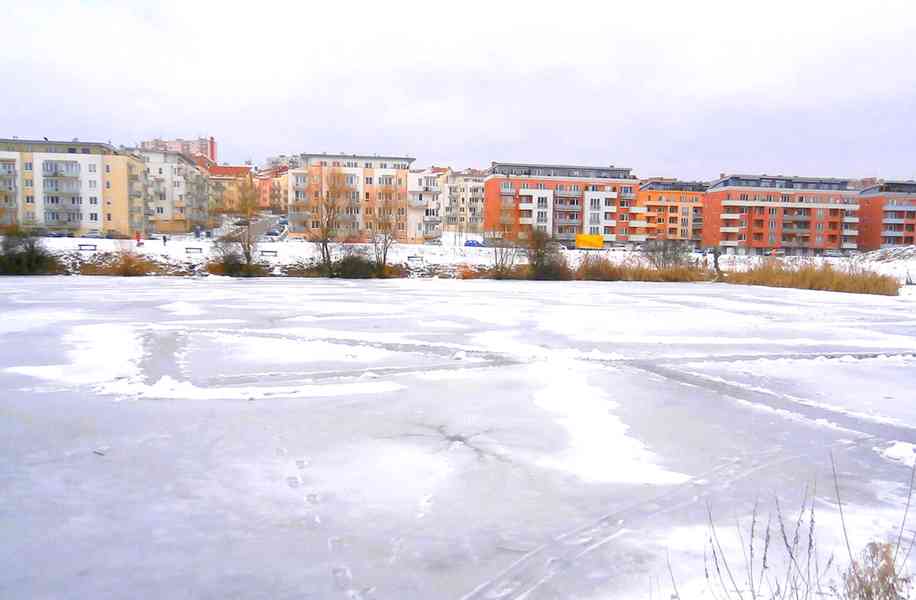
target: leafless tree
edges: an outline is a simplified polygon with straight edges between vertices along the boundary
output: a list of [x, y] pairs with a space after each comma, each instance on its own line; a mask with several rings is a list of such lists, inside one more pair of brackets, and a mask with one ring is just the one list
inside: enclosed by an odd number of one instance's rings
[[355, 186], [347, 181], [347, 175], [339, 169], [331, 169], [314, 188], [310, 190], [310, 195], [304, 204], [308, 220], [305, 224], [308, 232], [308, 238], [319, 245], [322, 269], [325, 274], [331, 274], [332, 268], [331, 243], [339, 239], [341, 231], [340, 226], [340, 221], [345, 205], [352, 200], [353, 195], [357, 193]]
[[688, 245], [684, 242], [679, 240], [665, 239], [658, 239], [656, 240], [650, 240], [644, 243], [642, 251], [643, 255], [653, 267], [660, 270], [675, 267], [685, 266], [689, 263], [690, 253]]
[[384, 186], [378, 190], [378, 200], [372, 208], [371, 214], [365, 215], [373, 251], [373, 257], [379, 277], [384, 276], [390, 247], [397, 241], [397, 189], [391, 186]]

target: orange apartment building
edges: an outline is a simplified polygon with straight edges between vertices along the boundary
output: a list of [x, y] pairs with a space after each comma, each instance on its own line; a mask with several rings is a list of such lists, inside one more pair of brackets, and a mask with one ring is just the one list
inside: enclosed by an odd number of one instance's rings
[[667, 239], [687, 242], [696, 247], [701, 246], [704, 221], [704, 198], [708, 184], [704, 182], [689, 182], [672, 179], [654, 178], [641, 181], [635, 206], [629, 209], [629, 227], [632, 235], [644, 236], [648, 239]]
[[887, 181], [867, 187], [861, 191], [861, 201], [858, 243], [860, 249], [869, 250], [895, 246], [916, 244], [916, 181]]
[[755, 175], [724, 175], [709, 186], [704, 199], [702, 241], [704, 247], [721, 247], [725, 253], [759, 255], [769, 254], [810, 255], [857, 250], [859, 234], [859, 190], [857, 180], [843, 179]]
[[374, 222], [381, 218], [378, 211], [386, 211], [385, 219], [391, 219], [397, 239], [406, 242], [423, 242], [422, 222], [427, 202], [415, 205], [409, 201], [408, 184], [410, 165], [416, 160], [410, 157], [348, 154], [300, 154], [300, 167], [290, 169], [288, 173], [289, 221], [290, 236], [309, 237], [317, 235], [321, 224], [313, 218], [316, 203], [331, 194], [332, 178], [342, 178], [343, 186], [335, 185], [337, 194], [343, 193], [346, 197], [335, 201], [340, 215], [336, 223], [336, 237], [347, 240], [364, 240], [369, 236]]
[[254, 177], [258, 192], [258, 205], [260, 209], [283, 213], [288, 212], [288, 175], [289, 167], [285, 165], [279, 165], [260, 170]]
[[486, 238], [525, 239], [534, 228], [550, 233], [553, 238], [566, 245], [573, 245], [578, 233], [601, 234], [607, 243], [645, 240], [645, 235], [632, 232], [629, 225], [629, 213], [636, 200], [639, 184], [628, 168], [493, 162], [489, 174], [484, 181], [484, 234]]

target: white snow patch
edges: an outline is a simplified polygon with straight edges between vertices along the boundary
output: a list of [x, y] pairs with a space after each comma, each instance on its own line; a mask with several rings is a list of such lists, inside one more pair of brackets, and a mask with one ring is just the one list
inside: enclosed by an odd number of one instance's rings
[[916, 445], [910, 443], [898, 441], [893, 441], [891, 445], [884, 449], [875, 448], [881, 455], [890, 460], [901, 463], [909, 467], [913, 467], [916, 462]]
[[33, 366], [8, 367], [4, 371], [58, 382], [70, 385], [85, 385], [100, 384], [121, 379], [133, 379], [140, 375], [139, 362], [143, 356], [143, 348], [138, 338], [136, 329], [132, 325], [110, 323], [74, 326], [61, 340], [69, 348], [65, 351], [69, 363]]
[[341, 361], [375, 362], [398, 355], [397, 353], [382, 349], [364, 345], [346, 344], [317, 340], [299, 340], [251, 335], [232, 335], [218, 333], [208, 335], [226, 349], [233, 358], [246, 362], [264, 362], [290, 364], [324, 361]]
[[656, 457], [642, 442], [627, 435], [628, 426], [609, 412], [618, 405], [608, 399], [602, 389], [586, 383], [588, 370], [574, 369], [570, 361], [552, 361], [551, 366], [539, 365], [532, 369], [533, 378], [544, 386], [534, 394], [536, 405], [557, 415], [557, 421], [566, 428], [570, 436], [570, 447], [558, 456], [543, 458], [537, 462], [541, 466], [569, 471], [586, 482], [606, 482], [665, 485], [680, 484], [690, 479], [687, 475], [666, 470], [654, 463]]
[[186, 400], [204, 400], [223, 399], [230, 400], [261, 399], [273, 397], [335, 397], [351, 395], [393, 392], [405, 388], [401, 384], [390, 382], [365, 382], [322, 384], [309, 384], [293, 386], [223, 387], [201, 388], [189, 381], [178, 381], [169, 376], [163, 376], [155, 383], [151, 385], [123, 381], [115, 382], [99, 388], [100, 392], [134, 396], [144, 398], [181, 399]]
[[199, 306], [185, 301], [178, 301], [171, 303], [158, 306], [162, 310], [178, 316], [197, 316], [205, 314], [207, 312]]

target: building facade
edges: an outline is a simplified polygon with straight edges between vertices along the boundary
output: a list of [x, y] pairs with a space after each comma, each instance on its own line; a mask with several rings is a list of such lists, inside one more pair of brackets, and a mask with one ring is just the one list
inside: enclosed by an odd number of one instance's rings
[[260, 169], [255, 176], [255, 181], [258, 191], [258, 205], [261, 210], [284, 214], [288, 212], [288, 175], [289, 167], [280, 165]]
[[149, 186], [150, 199], [148, 213], [153, 231], [157, 233], [186, 233], [198, 228], [204, 228], [208, 226], [209, 204], [209, 184], [207, 176], [188, 155], [175, 151], [141, 150]]
[[860, 196], [861, 202], [858, 244], [861, 249], [866, 250], [916, 244], [916, 181], [887, 181], [864, 188]]
[[443, 197], [443, 179], [448, 169], [437, 167], [432, 167], [427, 169], [417, 170], [410, 170], [408, 177], [408, 217], [407, 222], [408, 230], [412, 232], [416, 238], [426, 240], [441, 238], [442, 227]]
[[407, 242], [423, 241], [422, 215], [426, 212], [418, 199], [415, 206], [410, 206], [408, 190], [410, 167], [415, 159], [403, 156], [357, 155], [343, 154], [301, 154], [299, 158], [301, 167], [289, 169], [288, 178], [289, 216], [290, 235], [313, 238], [321, 233], [322, 225], [317, 216], [320, 211], [332, 208], [338, 216], [334, 224], [334, 237], [345, 240], [366, 240], [378, 229], [378, 223], [384, 219], [399, 240]]
[[658, 178], [641, 181], [635, 206], [630, 208], [629, 223], [631, 236], [644, 236], [648, 240], [658, 239], [682, 241], [696, 247], [702, 246], [702, 234], [704, 223], [704, 198], [708, 184], [704, 182], [692, 182]]
[[442, 218], [441, 229], [454, 234], [453, 238], [458, 244], [473, 235], [475, 237], [482, 234], [484, 229], [484, 183], [487, 173], [483, 170], [470, 168], [459, 171], [454, 171], [450, 169], [444, 174], [442, 188], [441, 214]]
[[631, 232], [629, 221], [629, 209], [634, 206], [639, 183], [629, 168], [494, 162], [484, 182], [484, 234], [486, 238], [526, 239], [534, 229], [546, 232], [558, 241], [567, 245], [573, 245], [577, 234], [583, 233], [603, 236], [605, 243], [639, 241], [646, 238]]
[[147, 207], [149, 199], [143, 159], [132, 151], [97, 142], [0, 139], [0, 223], [31, 228], [68, 231], [77, 234], [96, 234], [126, 237], [145, 232], [147, 227]]
[[858, 249], [859, 191], [856, 180], [841, 179], [757, 175], [728, 175], [711, 184], [706, 193], [704, 203], [703, 245], [707, 247], [721, 247], [726, 253], [755, 255], [776, 254], [819, 256], [825, 252], [846, 252]]
[[179, 138], [168, 140], [164, 140], [158, 138], [141, 142], [139, 146], [141, 150], [181, 153], [191, 157], [198, 156], [202, 156], [214, 162], [217, 162], [217, 145], [215, 140], [212, 136], [186, 140]]

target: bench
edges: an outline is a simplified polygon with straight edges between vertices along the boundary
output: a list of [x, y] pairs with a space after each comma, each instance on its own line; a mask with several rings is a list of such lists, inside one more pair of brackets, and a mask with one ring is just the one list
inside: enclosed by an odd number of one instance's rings
[[92, 244], [80, 243], [82, 244], [78, 244], [78, 251], [91, 251], [93, 252], [97, 250], [97, 246], [96, 244]]
[[200, 247], [186, 247], [185, 250], [186, 254], [202, 254], [204, 250]]
[[260, 253], [261, 256], [270, 257], [276, 257], [279, 253], [275, 250], [261, 250]]

